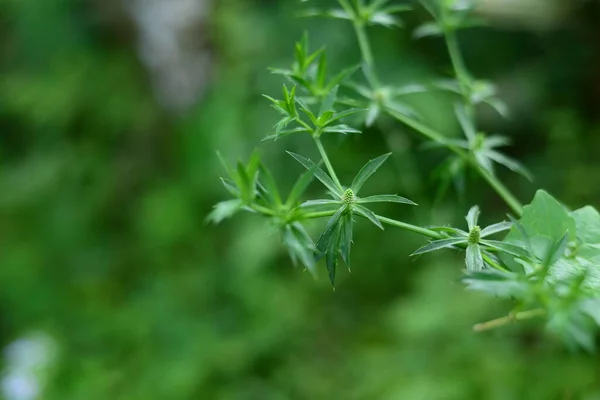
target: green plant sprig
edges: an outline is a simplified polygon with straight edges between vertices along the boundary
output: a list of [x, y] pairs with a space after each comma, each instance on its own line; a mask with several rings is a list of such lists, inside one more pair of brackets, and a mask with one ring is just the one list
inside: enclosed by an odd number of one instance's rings
[[[435, 19], [415, 30], [415, 37], [444, 36], [455, 75], [455, 80], [437, 82], [437, 87], [460, 95], [454, 111], [465, 138], [457, 140], [448, 138], [419, 120], [415, 112], [396, 98], [404, 94], [428, 90], [423, 84], [400, 88], [381, 85], [366, 29], [369, 25], [400, 26], [401, 22], [394, 14], [411, 9], [404, 5], [396, 6], [385, 0], [337, 0], [341, 8], [326, 11], [310, 10], [307, 15], [319, 15], [351, 21], [356, 34], [368, 87], [346, 81], [358, 68], [350, 67], [328, 79], [327, 62], [324, 48], [310, 54], [307, 34], [295, 46], [295, 60], [290, 69], [271, 69], [292, 83], [291, 89], [283, 84], [282, 99], [265, 96], [281, 117], [265, 140], [278, 140], [293, 134], [309, 135], [321, 159], [316, 163], [302, 155], [287, 152], [305, 168], [284, 200], [272, 174], [262, 162], [258, 153], [254, 152], [247, 163], [239, 161], [234, 168], [221, 158], [227, 177], [221, 181], [233, 198], [218, 203], [207, 218], [218, 223], [242, 210], [261, 215], [277, 228], [293, 263], [302, 265], [316, 275], [316, 263], [324, 257], [331, 284], [335, 284], [336, 270], [342, 260], [349, 268], [356, 216], [382, 229], [387, 225], [421, 235], [429, 239], [429, 243], [416, 250], [413, 256], [449, 249], [465, 252], [465, 273], [463, 280], [467, 288], [512, 300], [517, 304], [508, 315], [476, 325], [475, 330], [482, 331], [506, 325], [511, 322], [539, 317], [545, 319], [547, 330], [560, 337], [570, 346], [592, 350], [600, 322], [600, 213], [590, 206], [571, 212], [543, 190], [539, 190], [530, 204], [524, 207], [495, 175], [493, 165], [498, 163], [529, 178], [529, 173], [518, 163], [496, 150], [509, 142], [504, 137], [486, 135], [476, 129], [475, 108], [484, 102], [502, 113], [504, 109], [491, 84], [473, 79], [465, 66], [455, 33], [459, 29], [479, 24], [470, 17], [468, 2], [449, 0], [420, 2]], [[382, 111], [421, 134], [431, 146], [448, 148], [463, 164], [474, 168], [506, 203], [516, 216], [483, 228], [478, 225], [479, 207], [473, 205], [466, 215], [467, 230], [449, 226], [423, 227], [376, 214], [369, 208], [370, 204], [384, 202], [417, 206], [413, 201], [395, 194], [363, 195], [363, 185], [389, 159], [389, 153], [368, 161], [346, 187], [340, 180], [323, 144], [322, 135], [361, 134], [360, 130], [346, 124], [347, 117], [365, 114], [365, 125], [373, 124]], [[315, 178], [324, 186], [329, 197], [306, 200], [303, 195]], [[304, 225], [314, 219], [327, 219], [324, 230], [314, 243]], [[338, 88], [345, 84], [368, 100], [365, 108], [361, 102], [338, 97]], [[489, 238], [500, 234], [506, 235], [501, 241]]]

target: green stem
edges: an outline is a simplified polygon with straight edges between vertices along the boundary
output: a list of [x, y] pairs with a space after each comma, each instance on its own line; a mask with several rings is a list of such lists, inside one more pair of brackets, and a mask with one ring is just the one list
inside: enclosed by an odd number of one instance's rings
[[462, 94], [466, 97], [470, 95], [469, 90], [469, 84], [470, 78], [463, 59], [457, 40], [455, 32], [452, 30], [446, 30], [445, 35], [445, 41], [452, 64], [460, 85]]
[[322, 143], [318, 137], [315, 137], [314, 139], [322, 159], [332, 179], [341, 192], [343, 188], [330, 162]]
[[387, 113], [392, 117], [410, 127], [415, 131], [428, 139], [436, 142], [444, 146], [462, 158], [468, 161], [471, 165], [478, 173], [496, 192], [506, 203], [519, 218], [522, 214], [522, 205], [504, 184], [491, 174], [479, 166], [470, 156], [468, 152], [461, 148], [447, 143], [443, 135], [433, 129], [428, 127], [421, 123], [409, 117], [390, 109], [386, 108]]
[[[410, 127], [414, 130], [428, 139], [444, 146], [468, 162], [496, 192], [506, 203], [519, 218], [522, 214], [522, 205], [504, 184], [495, 177], [485, 170], [471, 157], [469, 152], [461, 148], [448, 143], [444, 135], [414, 119], [397, 112], [386, 107], [385, 110], [390, 116]], [[445, 37], [452, 64], [458, 79], [461, 86], [461, 91], [465, 97], [469, 97], [469, 76], [459, 48], [455, 33], [452, 31], [447, 31]], [[358, 42], [364, 62], [368, 65], [372, 67], [374, 63], [370, 43], [363, 24], [354, 16], [354, 26]], [[473, 118], [473, 112], [470, 101], [467, 101], [467, 110], [469, 118]], [[375, 70], [371, 68], [373, 76], [376, 78]], [[345, 0], [340, 0], [340, 4], [345, 3]], [[371, 88], [375, 90], [378, 88]]]
[[259, 205], [257, 204], [253, 204], [248, 207], [255, 211], [262, 214], [270, 216], [274, 216], [276, 215], [274, 211], [267, 208]]
[[533, 310], [511, 313], [509, 315], [475, 325], [473, 328], [476, 331], [484, 331], [492, 329], [499, 327], [504, 326], [515, 321], [531, 319], [537, 317], [544, 316], [547, 312], [543, 309], [533, 309]]
[[366, 32], [364, 23], [355, 20], [353, 24], [357, 38], [363, 61], [370, 67], [374, 67], [374, 60], [371, 49], [370, 43]]

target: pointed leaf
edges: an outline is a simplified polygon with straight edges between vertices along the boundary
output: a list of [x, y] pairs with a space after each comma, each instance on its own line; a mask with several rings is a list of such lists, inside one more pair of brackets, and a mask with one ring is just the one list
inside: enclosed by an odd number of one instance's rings
[[361, 112], [365, 111], [365, 109], [359, 108], [351, 108], [338, 113], [335, 113], [331, 118], [327, 120], [325, 125], [328, 125], [345, 117]]
[[479, 244], [469, 244], [466, 251], [466, 264], [468, 272], [478, 272], [482, 270], [484, 266], [484, 264]]
[[318, 199], [314, 200], [309, 200], [301, 204], [301, 207], [308, 207], [324, 205], [337, 205], [338, 207], [344, 204], [343, 202], [339, 200], [327, 199]]
[[262, 163], [260, 165], [260, 172], [263, 179], [266, 190], [266, 194], [272, 203], [278, 206], [282, 204], [281, 198], [278, 189], [277, 185], [270, 170]]
[[378, 219], [376, 215], [371, 211], [365, 207], [360, 205], [355, 205], [353, 208], [353, 212], [354, 212], [366, 218], [378, 227], [383, 230], [384, 229], [381, 223]]
[[433, 22], [430, 22], [423, 24], [417, 28], [413, 32], [413, 38], [417, 39], [430, 36], [441, 36], [443, 33], [443, 31], [437, 23]]
[[410, 200], [406, 198], [393, 194], [384, 194], [382, 195], [378, 195], [370, 196], [362, 198], [359, 198], [357, 202], [360, 204], [372, 203], [383, 202], [388, 202], [408, 204], [413, 205], [418, 205]]
[[283, 137], [285, 137], [296, 133], [309, 132], [309, 130], [303, 127], [297, 127], [292, 129], [282, 130], [275, 134], [267, 136], [263, 139], [263, 141], [270, 140], [277, 140]]
[[342, 225], [340, 229], [340, 253], [344, 262], [348, 267], [350, 264], [350, 252], [352, 243], [353, 231], [353, 222], [352, 215], [349, 213], [342, 218]]
[[512, 227], [512, 223], [508, 221], [502, 221], [504, 222], [497, 223], [489, 226], [481, 230], [481, 237], [483, 238], [491, 235], [497, 233], [509, 230]]
[[[317, 168], [314, 173], [315, 177], [333, 193], [341, 197], [342, 193], [337, 187], [331, 178], [321, 169]], [[288, 151], [287, 153], [289, 154], [308, 170], [314, 167], [316, 164], [309, 159], [294, 153]]]
[[368, 127], [372, 126], [375, 121], [380, 114], [381, 110], [381, 108], [379, 104], [375, 102], [374, 102], [370, 104], [368, 113], [366, 118], [365, 125]]
[[309, 185], [312, 181], [318, 166], [314, 165], [301, 175], [295, 183], [289, 194], [286, 204], [289, 208], [290, 207], [296, 204]]
[[354, 73], [359, 67], [360, 69], [360, 65], [357, 65], [350, 67], [343, 70], [337, 75], [328, 82], [326, 87], [324, 88], [328, 91], [332, 90], [334, 87], [340, 85], [343, 81]]
[[411, 254], [411, 256], [422, 254], [434, 251], [445, 248], [449, 248], [462, 243], [467, 243], [467, 238], [450, 238], [448, 239], [444, 239], [433, 241], [426, 245], [420, 248]]
[[333, 133], [352, 134], [358, 134], [362, 132], [347, 125], [341, 124], [339, 125], [325, 127], [322, 131], [328, 133]]
[[467, 217], [466, 215], [466, 219], [468, 226], [469, 231], [473, 229], [477, 224], [479, 215], [480, 214], [479, 207], [476, 205], [469, 210]]
[[207, 217], [207, 221], [217, 224], [226, 219], [232, 216], [242, 208], [242, 201], [238, 199], [234, 199], [221, 202], [215, 205], [211, 213]]
[[365, 164], [356, 176], [353, 181], [351, 187], [356, 196], [365, 182], [365, 181], [375, 173], [378, 169], [387, 159], [392, 153], [387, 153], [375, 159], [371, 160]]
[[485, 153], [486, 156], [498, 163], [521, 175], [532, 182], [534, 176], [524, 167], [518, 162], [494, 150], [486, 150]]
[[488, 246], [496, 250], [504, 252], [512, 255], [518, 257], [527, 258], [529, 254], [527, 250], [523, 247], [518, 245], [499, 241], [493, 240], [481, 240], [481, 244]]
[[469, 143], [473, 143], [476, 138], [476, 132], [472, 122], [467, 115], [464, 105], [456, 103], [455, 106], [455, 112], [460, 125], [463, 131], [469, 142]]
[[323, 232], [320, 236], [316, 243], [316, 248], [322, 252], [326, 251], [338, 226], [338, 225], [343, 213], [347, 209], [344, 207], [340, 207], [332, 217], [328, 221], [325, 227]]
[[323, 52], [320, 57], [318, 66], [317, 71], [317, 77], [316, 81], [319, 88], [323, 88], [325, 85], [326, 76], [327, 68], [327, 63], [326, 54], [327, 53]]
[[327, 95], [324, 99], [321, 105], [320, 114], [321, 116], [324, 112], [328, 111], [332, 111], [333, 110], [333, 106], [337, 97], [337, 94], [339, 86], [335, 86], [334, 88], [329, 91]]

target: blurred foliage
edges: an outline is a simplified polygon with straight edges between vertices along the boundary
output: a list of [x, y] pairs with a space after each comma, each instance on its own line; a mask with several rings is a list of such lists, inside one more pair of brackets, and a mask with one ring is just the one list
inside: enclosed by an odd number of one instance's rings
[[[353, 273], [339, 272], [336, 294], [332, 293], [324, 273], [316, 283], [309, 274], [293, 268], [278, 239], [260, 219], [248, 216], [213, 227], [203, 223], [212, 205], [223, 198], [216, 148], [245, 159], [277, 120], [261, 94], [278, 92], [279, 82], [265, 67], [286, 67], [291, 60], [293, 44], [307, 28], [317, 46], [326, 43], [333, 72], [359, 60], [351, 29], [342, 23], [293, 19], [300, 6], [295, 2], [229, 0], [216, 2], [211, 37], [218, 55], [211, 87], [198, 107], [182, 117], [170, 116], [156, 106], [148, 79], [134, 51], [134, 29], [113, 2], [70, 0], [0, 0], [0, 341], [4, 346], [31, 331], [44, 331], [57, 342], [57, 353], [43, 399], [576, 399], [600, 399], [600, 364], [597, 357], [567, 353], [552, 337], [540, 337], [534, 321], [483, 334], [471, 333], [472, 324], [498, 316], [505, 308], [487, 297], [464, 291], [458, 280], [461, 261], [445, 255], [414, 261], [407, 257], [423, 240], [389, 228], [385, 235], [366, 223], [359, 225], [355, 237]], [[476, 76], [496, 81], [514, 116], [509, 124], [483, 114], [482, 123], [513, 138], [512, 156], [530, 167], [536, 177], [534, 186], [518, 179], [508, 182], [524, 201], [532, 198], [535, 186], [544, 188], [573, 208], [598, 202], [600, 187], [595, 184], [600, 168], [596, 152], [600, 147], [598, 51], [598, 5], [591, 1], [571, 17], [574, 23], [545, 32], [476, 29], [462, 34], [466, 57]], [[484, 204], [490, 223], [507, 212], [503, 204], [482, 185], [469, 181], [466, 203], [452, 195], [432, 209], [435, 182], [428, 177], [442, 159], [419, 148], [420, 143], [396, 125], [385, 121], [361, 135], [325, 144], [338, 147], [331, 158], [348, 180], [365, 161], [390, 149], [394, 159], [370, 184], [372, 188], [412, 193], [419, 209], [388, 209], [392, 215], [424, 224], [460, 221], [471, 203]], [[373, 27], [374, 49], [383, 77], [403, 84], [430, 79], [444, 72], [447, 61], [441, 44], [433, 39], [414, 45], [408, 32]], [[307, 154], [314, 150], [300, 138], [282, 144], [265, 143], [261, 148], [280, 185], [290, 187], [301, 169], [283, 150]], [[426, 94], [412, 96], [409, 103], [445, 132], [456, 130], [447, 98]], [[410, 29], [424, 21], [418, 12], [404, 17]]]

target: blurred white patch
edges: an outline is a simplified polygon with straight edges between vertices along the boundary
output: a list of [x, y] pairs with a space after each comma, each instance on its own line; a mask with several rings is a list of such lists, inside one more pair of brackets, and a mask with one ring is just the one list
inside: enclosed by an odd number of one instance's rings
[[43, 389], [47, 381], [48, 371], [56, 356], [56, 345], [53, 339], [49, 336], [43, 333], [33, 333], [19, 339], [8, 345], [4, 351], [4, 359], [5, 369], [2, 374], [0, 385], [2, 396], [7, 400], [33, 400], [42, 398]]
[[536, 29], [548, 29], [556, 27], [568, 14], [568, 12], [576, 5], [569, 1], [557, 0], [478, 0], [476, 8], [478, 13], [491, 23], [510, 27]]
[[123, 0], [138, 29], [138, 46], [141, 59], [150, 71], [157, 94], [158, 99], [166, 108], [177, 111], [183, 111], [194, 105], [198, 100], [206, 85], [212, 57], [207, 45], [206, 28], [211, 0]]

